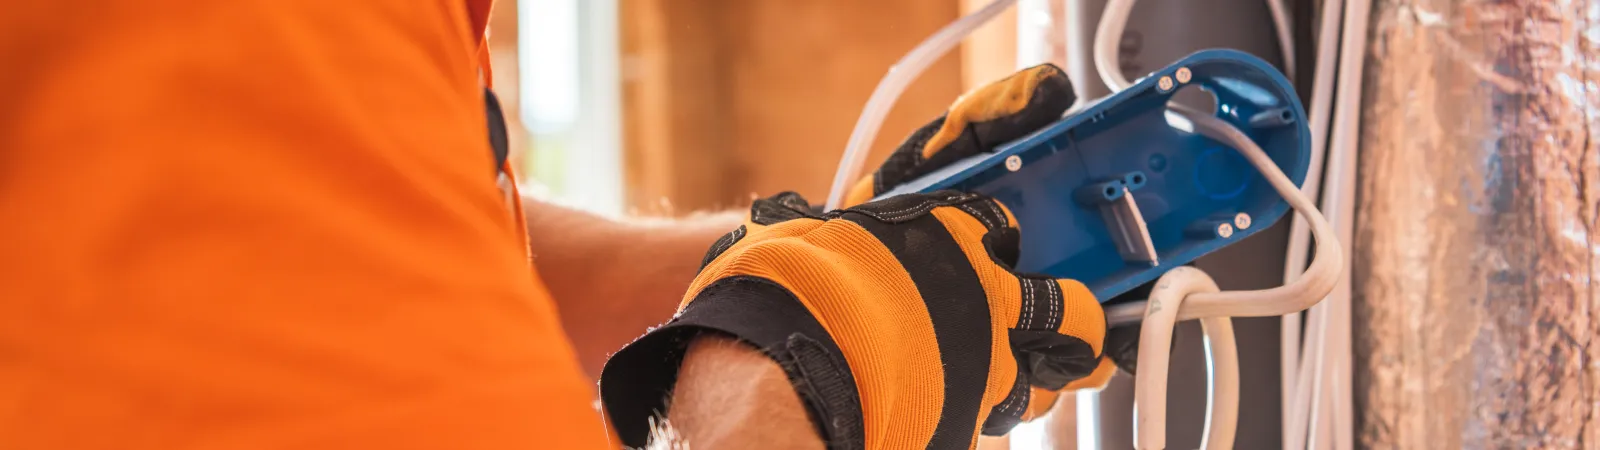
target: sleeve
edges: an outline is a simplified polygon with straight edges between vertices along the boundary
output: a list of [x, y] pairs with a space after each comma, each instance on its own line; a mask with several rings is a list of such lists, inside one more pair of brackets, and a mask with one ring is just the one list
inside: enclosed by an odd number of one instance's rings
[[0, 246], [0, 433], [9, 448], [355, 448], [418, 449], [601, 448], [609, 445], [592, 386], [581, 373], [545, 291], [535, 278], [494, 178], [467, 6], [460, 0], [429, 2], [246, 0], [234, 2], [125, 1], [29, 3], [0, 16], [0, 73]]

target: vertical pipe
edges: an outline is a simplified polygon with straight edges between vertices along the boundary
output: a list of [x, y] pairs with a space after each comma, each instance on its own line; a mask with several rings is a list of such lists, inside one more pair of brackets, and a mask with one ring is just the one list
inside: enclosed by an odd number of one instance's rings
[[1600, 1], [1379, 0], [1374, 9], [1363, 117], [1354, 270], [1355, 378], [1357, 442], [1367, 448], [1600, 448], [1600, 344], [1595, 341], [1600, 332], [1600, 291], [1595, 284], [1600, 264], [1596, 212], [1600, 198], [1600, 155], [1596, 149], [1600, 64]]

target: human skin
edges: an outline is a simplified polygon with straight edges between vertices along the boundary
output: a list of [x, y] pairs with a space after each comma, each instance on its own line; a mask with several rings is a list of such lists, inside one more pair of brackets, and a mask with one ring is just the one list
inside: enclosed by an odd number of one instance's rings
[[640, 218], [612, 219], [524, 196], [523, 204], [534, 264], [557, 306], [558, 313], [585, 372], [596, 379], [608, 356], [649, 329], [670, 319], [699, 268], [708, 248], [721, 236], [739, 226], [746, 214], [734, 211], [692, 214], [683, 218], [665, 219]]
[[667, 414], [676, 435], [694, 448], [754, 448], [807, 450], [825, 448], [792, 385], [779, 365], [752, 347], [726, 337], [700, 337], [689, 345]]

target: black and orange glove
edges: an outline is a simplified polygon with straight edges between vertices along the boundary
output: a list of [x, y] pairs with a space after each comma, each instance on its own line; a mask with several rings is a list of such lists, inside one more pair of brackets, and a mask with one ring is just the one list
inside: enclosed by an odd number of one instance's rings
[[[1101, 307], [1081, 282], [1013, 273], [1019, 239], [1013, 215], [997, 201], [972, 194], [944, 192], [897, 197], [820, 215], [796, 194], [788, 193], [755, 202], [748, 222], [714, 244], [674, 319], [615, 354], [602, 373], [601, 397], [624, 445], [645, 446], [650, 417], [663, 412], [687, 343], [702, 332], [733, 336], [763, 351], [787, 371], [823, 439], [833, 448], [971, 448], [979, 433], [1002, 435], [1018, 422], [1044, 413], [1060, 390], [1102, 386], [1114, 371], [1102, 356], [1106, 324]], [[986, 151], [1056, 120], [1073, 102], [1072, 86], [1060, 69], [1048, 65], [1031, 68], [963, 96], [946, 114], [914, 132], [873, 175], [859, 183], [846, 199], [855, 205], [946, 164]]]
[[[971, 91], [954, 102], [945, 114], [912, 132], [876, 171], [857, 182], [846, 195], [843, 206], [859, 204], [890, 191], [900, 184], [925, 175], [956, 161], [993, 150], [998, 146], [1029, 134], [1061, 118], [1076, 100], [1072, 82], [1060, 68], [1051, 64], [1041, 64], [1017, 72], [1005, 78]], [[1036, 390], [1033, 405], [1024, 420], [1043, 415], [1051, 406], [1059, 393], [1054, 391]], [[1106, 361], [1100, 379], [1109, 381], [1111, 361]], [[1115, 348], [1129, 347], [1129, 339], [1119, 339]], [[1119, 359], [1117, 363], [1131, 370], [1131, 358], [1125, 363]], [[1124, 350], [1112, 356], [1133, 355]]]
[[997, 146], [1024, 136], [1060, 119], [1076, 98], [1071, 82], [1061, 69], [1051, 64], [1043, 64], [1018, 71], [1012, 75], [973, 90], [955, 101], [945, 114], [912, 132], [875, 172], [862, 179], [846, 194], [844, 205], [859, 204], [884, 193], [903, 183], [965, 158], [993, 150]]
[[608, 362], [601, 379], [601, 396], [624, 445], [643, 446], [649, 417], [663, 411], [687, 342], [703, 332], [732, 336], [761, 350], [785, 369], [825, 442], [833, 448], [971, 448], [980, 432], [998, 435], [1009, 431], [1030, 410], [1032, 387], [1053, 391], [1103, 383], [1101, 356], [1107, 321], [1099, 304], [1081, 282], [1013, 273], [1020, 238], [1013, 216], [1000, 203], [979, 195], [946, 191], [899, 196], [817, 216], [799, 195], [788, 193], [755, 202], [749, 222], [717, 242], [674, 319], [621, 350]]

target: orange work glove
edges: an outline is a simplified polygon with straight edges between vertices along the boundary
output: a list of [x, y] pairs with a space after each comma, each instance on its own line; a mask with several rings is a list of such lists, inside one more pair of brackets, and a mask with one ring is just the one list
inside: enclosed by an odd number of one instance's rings
[[[700, 332], [732, 336], [761, 350], [787, 371], [823, 440], [833, 448], [971, 448], [979, 432], [996, 436], [1049, 407], [1057, 390], [1101, 386], [1114, 370], [1101, 356], [1107, 325], [1100, 305], [1080, 282], [1012, 272], [1020, 241], [1014, 218], [1002, 204], [983, 196], [947, 191], [896, 197], [817, 215], [801, 196], [789, 192], [755, 202], [748, 222], [714, 244], [674, 319], [619, 351], [608, 363], [600, 379], [603, 402], [625, 446], [645, 446], [650, 416], [663, 412], [687, 343]], [[850, 192], [849, 203], [860, 202], [943, 165], [992, 148], [1056, 120], [1073, 101], [1070, 84], [1055, 66], [1038, 66], [979, 89], [957, 101], [947, 114], [913, 133], [884, 166]]]
[[[892, 153], [878, 170], [857, 182], [845, 197], [844, 206], [859, 204], [891, 190], [900, 184], [925, 175], [954, 162], [982, 153], [993, 151], [996, 146], [1025, 136], [1061, 118], [1076, 100], [1072, 84], [1061, 69], [1051, 64], [1042, 64], [1018, 71], [1012, 75], [974, 90], [958, 99], [945, 114], [913, 132]], [[1047, 412], [1057, 397], [1058, 392], [1036, 389], [1032, 406], [1023, 419], [1030, 420]], [[1103, 387], [1114, 373], [1111, 360], [1095, 374], [1093, 388]], [[1132, 356], [1116, 362], [1131, 369]], [[1117, 340], [1118, 347], [1129, 347], [1128, 339]], [[1121, 351], [1113, 356], [1134, 355], [1129, 351]]]
[[1076, 100], [1071, 82], [1062, 70], [1050, 63], [1025, 69], [967, 93], [953, 103], [946, 113], [911, 133], [891, 154], [878, 170], [862, 179], [845, 195], [844, 206], [858, 204], [889, 191], [899, 184], [927, 174], [946, 165], [977, 154], [991, 151], [997, 146], [1021, 137], [1060, 119]]
[[1100, 367], [1106, 321], [1100, 305], [1081, 282], [1012, 273], [1020, 236], [1008, 209], [981, 195], [944, 191], [936, 193], [903, 195], [817, 216], [798, 194], [787, 193], [755, 202], [749, 222], [717, 242], [674, 319], [619, 351], [607, 364], [601, 378], [601, 397], [625, 446], [644, 446], [649, 417], [664, 410], [686, 343], [700, 332], [733, 336], [763, 351], [787, 371], [823, 440], [835, 448], [971, 448], [979, 433], [1004, 434], [1023, 417], [1031, 402], [1030, 386], [1051, 390], [1075, 387]]

